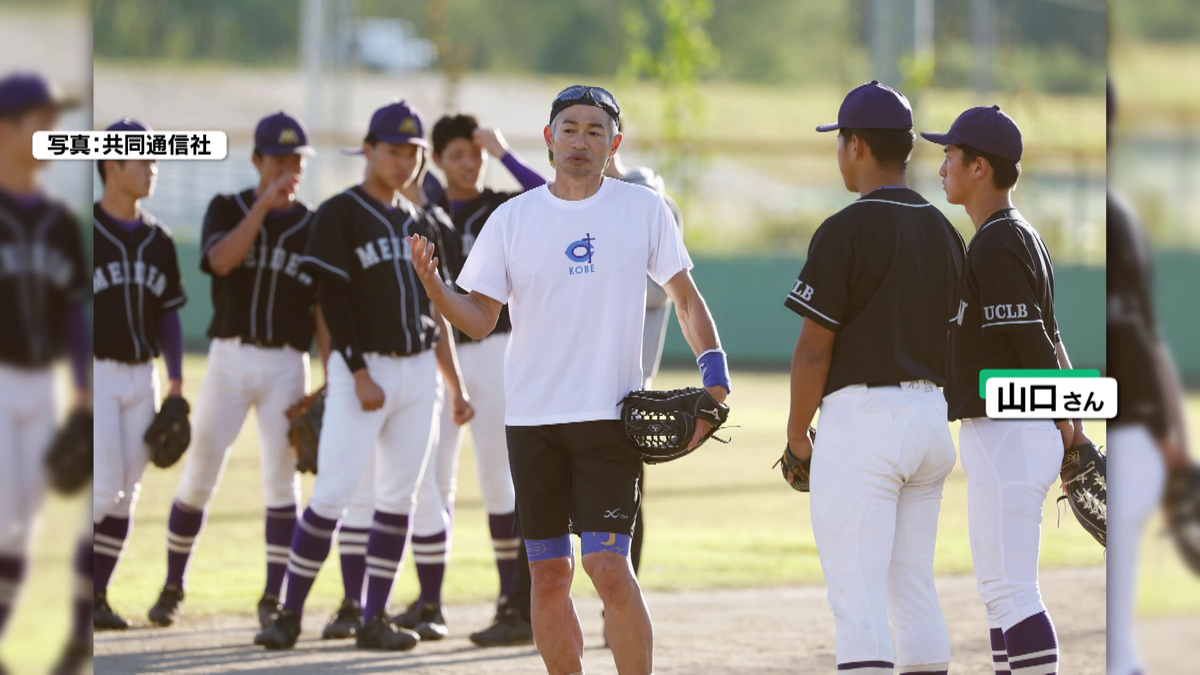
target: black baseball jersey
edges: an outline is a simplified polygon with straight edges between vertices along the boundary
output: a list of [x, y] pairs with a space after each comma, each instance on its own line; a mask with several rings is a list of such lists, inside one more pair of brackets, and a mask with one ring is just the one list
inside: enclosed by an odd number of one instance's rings
[[1164, 385], [1161, 379], [1157, 354], [1161, 341], [1154, 309], [1152, 275], [1151, 250], [1144, 231], [1127, 205], [1110, 192], [1107, 201], [1107, 375], [1119, 381], [1117, 417], [1110, 422], [1111, 427], [1145, 425], [1157, 437], [1165, 436], [1169, 427]]
[[44, 199], [27, 209], [0, 190], [0, 306], [10, 311], [4, 329], [0, 331], [0, 363], [27, 368], [42, 367], [61, 356], [65, 349], [64, 327], [68, 308], [86, 300], [88, 291], [85, 256], [80, 224], [68, 207], [54, 200]]
[[[491, 214], [503, 203], [523, 193], [523, 191], [500, 192], [485, 188], [479, 196], [453, 214], [454, 227], [460, 237], [459, 256], [451, 270], [452, 278], [457, 278], [474, 243]], [[507, 303], [501, 310], [492, 334], [512, 332], [511, 321]], [[455, 328], [455, 339], [459, 344], [474, 341], [469, 336]]]
[[[316, 213], [314, 230], [303, 259], [303, 266], [333, 282], [347, 282], [350, 305], [361, 351], [401, 356], [415, 354], [434, 347], [440, 332], [432, 316], [431, 303], [411, 263], [411, 250], [404, 238], [418, 233], [434, 242], [437, 251], [443, 249], [440, 229], [426, 211], [404, 201], [394, 210], [389, 209], [368, 194], [359, 186], [354, 186], [324, 202]], [[335, 344], [333, 348], [342, 351], [346, 346]]]
[[313, 212], [308, 205], [298, 202], [282, 213], [267, 213], [255, 241], [242, 263], [222, 277], [214, 274], [207, 257], [211, 248], [238, 225], [249, 212], [256, 196], [252, 188], [237, 194], [216, 196], [209, 205], [204, 221], [202, 235], [201, 270], [213, 276], [211, 289], [214, 311], [207, 335], [211, 338], [240, 338], [245, 342], [269, 347], [290, 346], [303, 352], [309, 352], [314, 331], [313, 303], [316, 297], [315, 279], [301, 264], [313, 227]]
[[95, 316], [104, 319], [95, 321], [94, 356], [99, 359], [108, 359], [128, 363], [142, 363], [160, 355], [159, 331], [161, 315], [182, 308], [187, 299], [183, 286], [175, 246], [169, 231], [144, 211], [141, 224], [128, 232], [96, 203], [94, 207], [94, 258], [93, 287]]
[[1005, 333], [1024, 331], [1044, 331], [1053, 346], [1060, 341], [1054, 306], [1054, 277], [1051, 257], [1039, 233], [1014, 209], [1004, 209], [991, 215], [973, 236], [967, 251], [967, 262], [960, 286], [960, 301], [950, 320], [951, 375], [945, 392], [950, 420], [987, 416], [985, 402], [979, 395], [979, 376], [982, 369], [1019, 369], [1025, 367]]
[[855, 384], [887, 384], [922, 379], [946, 383], [946, 318], [955, 304], [957, 284], [963, 267], [964, 249], [963, 239], [940, 211], [911, 189], [888, 188], [873, 191], [826, 220], [812, 237], [805, 265], [784, 303], [786, 307], [836, 333], [825, 395]]

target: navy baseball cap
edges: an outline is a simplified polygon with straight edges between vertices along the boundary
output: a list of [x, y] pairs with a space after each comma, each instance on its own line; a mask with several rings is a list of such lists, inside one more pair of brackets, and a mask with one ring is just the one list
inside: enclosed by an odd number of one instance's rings
[[[424, 125], [423, 116], [417, 108], [401, 100], [383, 106], [374, 112], [367, 132], [379, 141], [394, 144], [412, 144], [427, 148], [431, 147], [424, 137]], [[361, 148], [344, 150], [345, 154], [362, 154]]]
[[311, 156], [316, 154], [315, 149], [309, 144], [307, 128], [299, 119], [282, 111], [259, 120], [255, 132], [255, 147], [261, 154], [272, 156], [283, 156], [295, 154]]
[[947, 133], [921, 132], [921, 136], [927, 140], [940, 145], [967, 145], [983, 152], [1015, 162], [1022, 160], [1023, 144], [1021, 132], [1016, 122], [996, 105], [971, 108], [959, 115]]
[[0, 80], [0, 115], [19, 112], [42, 106], [52, 106], [61, 110], [74, 108], [80, 105], [78, 98], [64, 95], [48, 81], [36, 73], [23, 71], [9, 74]]
[[834, 131], [842, 128], [907, 130], [913, 128], [913, 115], [910, 103], [900, 92], [876, 80], [857, 87], [847, 94], [839, 110], [837, 123], [819, 125], [816, 130], [820, 132]]
[[148, 132], [153, 130], [149, 126], [128, 117], [124, 117], [106, 128], [105, 131], [120, 132], [130, 132], [135, 131]]

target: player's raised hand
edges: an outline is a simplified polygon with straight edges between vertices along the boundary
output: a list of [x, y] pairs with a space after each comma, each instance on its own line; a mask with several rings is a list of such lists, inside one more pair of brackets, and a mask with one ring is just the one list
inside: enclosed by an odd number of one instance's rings
[[299, 183], [299, 173], [288, 171], [279, 176], [268, 185], [262, 196], [262, 201], [273, 209], [287, 208], [291, 203]]
[[508, 147], [502, 134], [498, 129], [486, 128], [477, 128], [473, 133], [473, 139], [474, 143], [484, 148], [489, 154], [502, 159], [509, 151]]
[[411, 262], [427, 292], [432, 298], [439, 291], [444, 289], [442, 280], [438, 273], [438, 258], [434, 256], [435, 245], [423, 236], [413, 235], [405, 238], [412, 252]]

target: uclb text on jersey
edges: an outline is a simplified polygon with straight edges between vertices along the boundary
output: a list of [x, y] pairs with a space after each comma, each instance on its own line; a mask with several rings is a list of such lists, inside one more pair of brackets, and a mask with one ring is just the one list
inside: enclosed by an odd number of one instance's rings
[[1004, 371], [982, 371], [981, 386], [984, 390], [987, 416], [994, 419], [1111, 419], [1117, 415], [1117, 381], [1112, 378], [1099, 377], [1098, 371], [1037, 371], [1008, 370]]
[[1022, 303], [1018, 304], [1006, 304], [986, 305], [982, 307], [985, 321], [1003, 320], [1028, 318], [1028, 309], [1026, 304]]

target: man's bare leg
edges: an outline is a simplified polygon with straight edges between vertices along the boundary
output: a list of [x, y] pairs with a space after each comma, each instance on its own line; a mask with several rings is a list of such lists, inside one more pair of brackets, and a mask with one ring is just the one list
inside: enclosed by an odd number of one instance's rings
[[653, 631], [648, 608], [627, 556], [611, 552], [594, 552], [583, 555], [583, 565], [604, 605], [606, 635], [619, 675], [648, 675], [652, 674]]
[[532, 580], [531, 615], [534, 640], [550, 675], [567, 675], [582, 672], [583, 642], [582, 629], [570, 594], [575, 564], [573, 557], [565, 557], [530, 562]]

